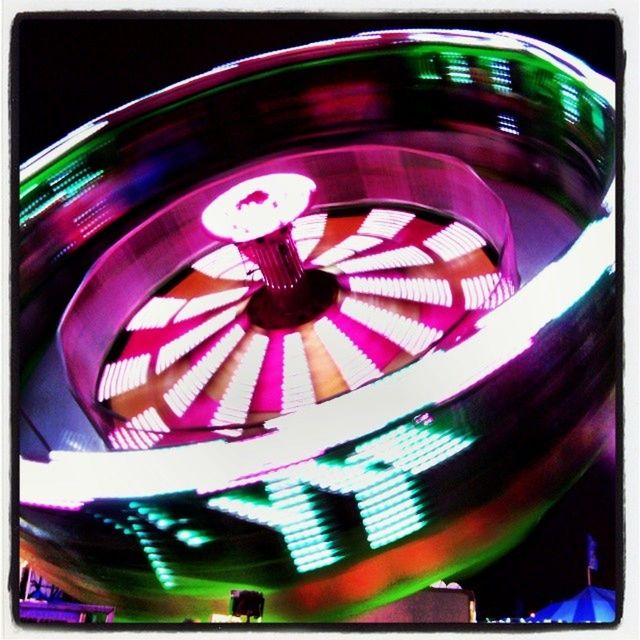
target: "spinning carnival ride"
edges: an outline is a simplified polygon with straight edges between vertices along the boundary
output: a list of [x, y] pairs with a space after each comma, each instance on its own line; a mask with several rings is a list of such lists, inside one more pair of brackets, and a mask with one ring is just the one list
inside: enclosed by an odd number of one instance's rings
[[82, 601], [114, 604], [121, 620], [180, 620], [225, 610], [231, 588], [264, 592], [268, 621], [341, 621], [450, 576], [482, 566], [513, 546], [594, 457], [610, 433], [615, 365], [613, 83], [557, 49], [520, 35], [423, 30], [371, 33], [241, 60], [170, 87], [92, 121], [20, 168], [20, 518], [21, 556], [50, 581]]

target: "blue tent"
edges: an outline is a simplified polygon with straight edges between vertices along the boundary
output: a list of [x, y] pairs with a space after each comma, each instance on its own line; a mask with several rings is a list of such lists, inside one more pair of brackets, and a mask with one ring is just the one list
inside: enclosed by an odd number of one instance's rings
[[547, 619], [555, 622], [576, 623], [599, 623], [614, 622], [616, 618], [616, 600], [615, 591], [593, 586], [589, 586], [571, 599], [550, 604], [536, 613], [535, 618], [531, 617], [529, 621], [542, 622]]

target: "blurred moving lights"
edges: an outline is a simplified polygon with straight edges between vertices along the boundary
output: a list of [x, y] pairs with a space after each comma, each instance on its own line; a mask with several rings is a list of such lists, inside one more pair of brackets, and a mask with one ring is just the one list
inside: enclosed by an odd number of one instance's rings
[[[225, 453], [227, 443], [217, 442], [134, 453], [127, 459], [100, 453], [53, 451], [47, 464], [23, 459], [21, 463], [21, 502], [29, 504], [58, 505], [73, 504], [75, 509], [93, 498], [127, 496], [133, 493], [143, 496], [186, 490], [195, 486], [202, 492], [220, 490], [232, 484], [239, 475], [263, 472], [288, 460], [309, 458], [332, 446], [358, 438], [383, 427], [400, 413], [407, 414], [420, 407], [437, 405], [469, 388], [531, 346], [533, 338], [543, 327], [569, 309], [589, 291], [603, 274], [610, 271], [615, 263], [615, 223], [612, 215], [591, 224], [568, 252], [524, 287], [505, 304], [492, 311], [477, 323], [479, 331], [469, 339], [445, 352], [437, 351], [399, 372], [332, 402], [303, 408], [297, 412], [268, 421], [272, 443], [268, 453], [252, 441], [234, 443], [237, 453], [235, 470], [214, 468], [198, 462], [201, 453], [206, 461]], [[147, 465], [156, 468], [165, 464], [191, 473], [169, 475], [161, 479], [145, 471]], [[339, 416], [355, 414], [363, 403], [370, 409], [359, 421], [343, 422]], [[293, 441], [290, 437], [291, 430], [299, 431], [301, 423], [307, 427], [305, 440]], [[421, 384], [413, 389], [408, 384], [413, 377], [417, 380], [431, 379], [432, 383], [426, 390]], [[392, 407], [384, 398], [395, 397], [399, 401]], [[443, 357], [447, 362], [447, 377], [442, 376]], [[78, 485], [77, 477], [84, 477], [84, 482]]]
[[[544, 326], [567, 311], [614, 268], [613, 220], [588, 224], [580, 239], [558, 260], [516, 293], [517, 274], [488, 266], [497, 240], [470, 215], [477, 202], [458, 221], [420, 235], [421, 219], [394, 202], [387, 209], [378, 201], [346, 235], [335, 212], [315, 211], [297, 220], [289, 217], [307, 208], [314, 187], [300, 185], [295, 208], [252, 224], [241, 222], [277, 201], [268, 190], [252, 187], [233, 203], [240, 215], [224, 232], [229, 240], [245, 242], [262, 223], [265, 233], [287, 223], [300, 260], [334, 274], [341, 287], [335, 306], [313, 322], [309, 333], [287, 330], [283, 336], [264, 335], [246, 322], [245, 303], [266, 278], [256, 261], [233, 245], [199, 247], [190, 272], [175, 287], [188, 291], [197, 275], [245, 283], [230, 290], [217, 281], [210, 290], [154, 296], [121, 325], [128, 330], [122, 352], [95, 359], [101, 364], [97, 397], [126, 419], [108, 434], [114, 449], [133, 449], [125, 454], [52, 451], [48, 465], [23, 459], [20, 466], [22, 503], [92, 511], [96, 500], [147, 496], [150, 503], [170, 498], [176, 492], [197, 490], [210, 511], [218, 511], [270, 527], [281, 534], [295, 570], [301, 574], [336, 564], [346, 553], [320, 500], [321, 491], [354, 498], [369, 549], [381, 549], [433, 523], [438, 516], [418, 475], [459, 455], [480, 437], [469, 424], [464, 432], [424, 413], [468, 390], [533, 345]], [[556, 104], [562, 131], [577, 130], [592, 144], [611, 134], [611, 108], [593, 92], [604, 86], [603, 96], [612, 98], [611, 84], [540, 43], [506, 37], [454, 32], [404, 34], [416, 44], [408, 56], [423, 87], [443, 82], [462, 95], [486, 83], [495, 93], [510, 94], [521, 82], [538, 102], [548, 100]], [[32, 271], [77, 250], [85, 238], [139, 202], [123, 197], [123, 176], [92, 176], [103, 167], [77, 166], [63, 158], [22, 188], [22, 224], [26, 229], [36, 217], [55, 223], [63, 244], [48, 243], [29, 256]], [[188, 588], [174, 545], [177, 541], [194, 553], [214, 538], [197, 524], [153, 505], [132, 502], [112, 520], [118, 531], [135, 538], [164, 589]], [[271, 352], [277, 353], [272, 400], [280, 415], [266, 421], [260, 438], [196, 443], [186, 438], [184, 446], [161, 449], [190, 419], [189, 410], [219, 426], [249, 419], [256, 390], [267, 387], [262, 371]], [[353, 393], [322, 396], [314, 386], [314, 362], [307, 340], [317, 338]], [[463, 311], [489, 311], [469, 315], [476, 324], [461, 343], [438, 342]], [[513, 135], [528, 135], [529, 118], [493, 112], [492, 128]], [[91, 194], [93, 213], [64, 220], [58, 204], [74, 205]], [[168, 157], [148, 171], [157, 177], [166, 166], [176, 167], [189, 153]], [[503, 49], [505, 58], [470, 55], [465, 46]], [[213, 377], [224, 368], [220, 395], [211, 395]], [[386, 356], [366, 346], [374, 333]], [[234, 78], [234, 64], [211, 72]], [[391, 587], [387, 576], [378, 575], [380, 588]], [[114, 188], [106, 195], [100, 191], [109, 178]], [[606, 167], [607, 157], [594, 158], [594, 166]], [[524, 51], [534, 51], [529, 64], [522, 61]], [[227, 460], [233, 452], [233, 465], [210, 463]], [[520, 143], [501, 134], [500, 143]], [[384, 277], [366, 274], [385, 270]], [[549, 73], [553, 64], [563, 72]], [[172, 474], [156, 473], [170, 467]]]
[[[255, 327], [246, 307], [260, 285], [263, 270], [246, 256], [247, 246], [263, 242], [260, 238], [217, 247], [197, 260], [165, 296], [153, 296], [125, 325], [129, 333], [117, 364], [144, 349], [154, 353], [149, 364], [154, 374], [144, 389], [156, 398], [155, 408], [172, 435], [165, 442], [161, 433], [134, 434], [127, 425], [116, 426], [111, 442], [118, 442], [118, 448], [140, 448], [173, 444], [189, 437], [189, 432], [176, 430], [174, 426], [199, 428], [200, 438], [237, 437], [242, 430], [204, 430], [204, 426], [240, 425], [262, 411], [285, 413], [368, 383], [395, 368], [402, 351], [413, 359], [431, 348], [444, 334], [447, 327], [469, 309], [489, 309], [512, 294], [516, 287], [505, 287], [500, 269], [485, 254], [486, 241], [461, 222], [443, 223], [402, 209], [374, 206], [359, 214], [305, 211], [286, 228], [293, 244], [285, 253], [298, 252], [301, 245], [308, 247], [301, 268], [311, 270], [321, 261], [338, 280], [338, 299], [325, 311], [284, 335]], [[123, 387], [123, 392], [110, 395], [112, 411], [132, 419], [129, 390]], [[242, 196], [262, 200], [255, 207], [273, 208], [268, 195], [246, 194], [246, 185], [268, 184], [269, 174], [266, 183], [254, 180], [240, 182]], [[271, 261], [262, 268], [273, 274], [281, 267], [275, 255], [265, 253], [258, 259]], [[470, 280], [465, 273], [489, 269], [488, 273]], [[280, 230], [276, 227], [273, 243], [281, 244]], [[231, 277], [243, 286], [230, 286], [224, 281]], [[449, 277], [428, 277], [429, 273], [443, 274], [443, 268]], [[150, 318], [155, 309], [160, 310], [156, 323]], [[211, 280], [193, 279], [196, 271]], [[293, 349], [300, 366], [292, 367]], [[386, 276], [366, 276], [370, 273], [384, 272]], [[443, 307], [448, 315], [441, 315], [437, 307]], [[331, 387], [323, 381], [332, 375]], [[356, 226], [358, 232], [344, 234]], [[139, 402], [131, 404], [138, 412]]]

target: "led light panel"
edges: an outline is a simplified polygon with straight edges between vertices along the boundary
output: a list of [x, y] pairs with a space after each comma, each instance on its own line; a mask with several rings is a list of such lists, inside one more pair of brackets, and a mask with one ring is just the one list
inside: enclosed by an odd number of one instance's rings
[[257, 334], [252, 336], [250, 344], [240, 364], [234, 372], [230, 382], [223, 395], [220, 404], [211, 421], [212, 426], [232, 424], [242, 424], [246, 419], [260, 371], [263, 363], [269, 341], [266, 335]]
[[345, 273], [357, 273], [389, 269], [397, 269], [427, 265], [433, 263], [433, 259], [419, 248], [411, 246], [390, 250], [358, 258], [352, 258], [337, 263], [338, 268]]
[[136, 313], [127, 326], [127, 331], [155, 328], [161, 328], [166, 326], [177, 312], [182, 308], [187, 301], [181, 298], [165, 297], [154, 297]]
[[380, 296], [451, 307], [453, 303], [451, 288], [447, 280], [435, 278], [401, 278], [353, 276], [348, 278], [348, 287], [352, 292], [371, 294]]

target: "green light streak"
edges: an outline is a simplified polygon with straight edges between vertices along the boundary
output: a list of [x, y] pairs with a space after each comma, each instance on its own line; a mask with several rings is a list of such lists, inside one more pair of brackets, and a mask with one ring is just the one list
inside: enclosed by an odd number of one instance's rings
[[[53, 187], [53, 183], [49, 183], [49, 186], [54, 189], [54, 193], [48, 197], [44, 194], [38, 197], [28, 205], [24, 207], [20, 215], [20, 224], [22, 225], [41, 214], [52, 204], [59, 200], [64, 201], [70, 201], [83, 190], [83, 188], [100, 178], [104, 174], [104, 170], [98, 170], [89, 174], [86, 169], [82, 169], [79, 173], [83, 177], [73, 176], [69, 177], [69, 171], [64, 177], [60, 177], [56, 182], [57, 186]], [[36, 187], [33, 187], [29, 190], [31, 191]]]
[[605, 129], [605, 122], [602, 108], [597, 104], [593, 104], [591, 107], [592, 122], [596, 130], [603, 136]]
[[[268, 70], [230, 81], [155, 109], [106, 131], [97, 134], [57, 159], [20, 185], [20, 200], [65, 175], [73, 164], [79, 162], [93, 151], [114, 142], [121, 133], [148, 120], [225, 91], [267, 78], [320, 66], [330, 66], [358, 60], [374, 60], [384, 58], [401, 58], [408, 61], [414, 68], [419, 79], [442, 80], [435, 66], [435, 55], [441, 55], [448, 63], [450, 79], [457, 84], [467, 84], [472, 82], [469, 66], [465, 56], [473, 56], [497, 59], [507, 67], [515, 62], [523, 66], [523, 75], [533, 78], [540, 71], [545, 71], [561, 80], [569, 80], [581, 92], [589, 91], [584, 83], [557, 72], [557, 68], [549, 62], [518, 51], [500, 50], [500, 58], [496, 58], [495, 50], [476, 46], [439, 43], [410, 43], [398, 49], [384, 49], [332, 56], [317, 60], [309, 60]], [[54, 196], [44, 196], [46, 200], [37, 210], [25, 208], [20, 216], [20, 224], [23, 225], [41, 213], [54, 202]], [[500, 72], [494, 79], [494, 89], [501, 92], [507, 90], [506, 77]], [[69, 195], [73, 197], [87, 182], [72, 188]], [[101, 178], [102, 172], [94, 172], [93, 179]]]
[[442, 78], [437, 69], [437, 59], [435, 55], [430, 55], [428, 56], [422, 56], [417, 58], [417, 74], [420, 79], [425, 80], [441, 80]]
[[111, 143], [115, 138], [115, 134], [111, 132], [98, 132], [96, 136], [80, 143], [77, 147], [73, 148], [65, 154], [55, 159], [51, 164], [46, 166], [42, 169], [20, 184], [19, 196], [21, 200], [36, 187], [41, 187], [62, 175], [64, 175], [75, 166], [85, 161], [86, 157], [92, 152]]

